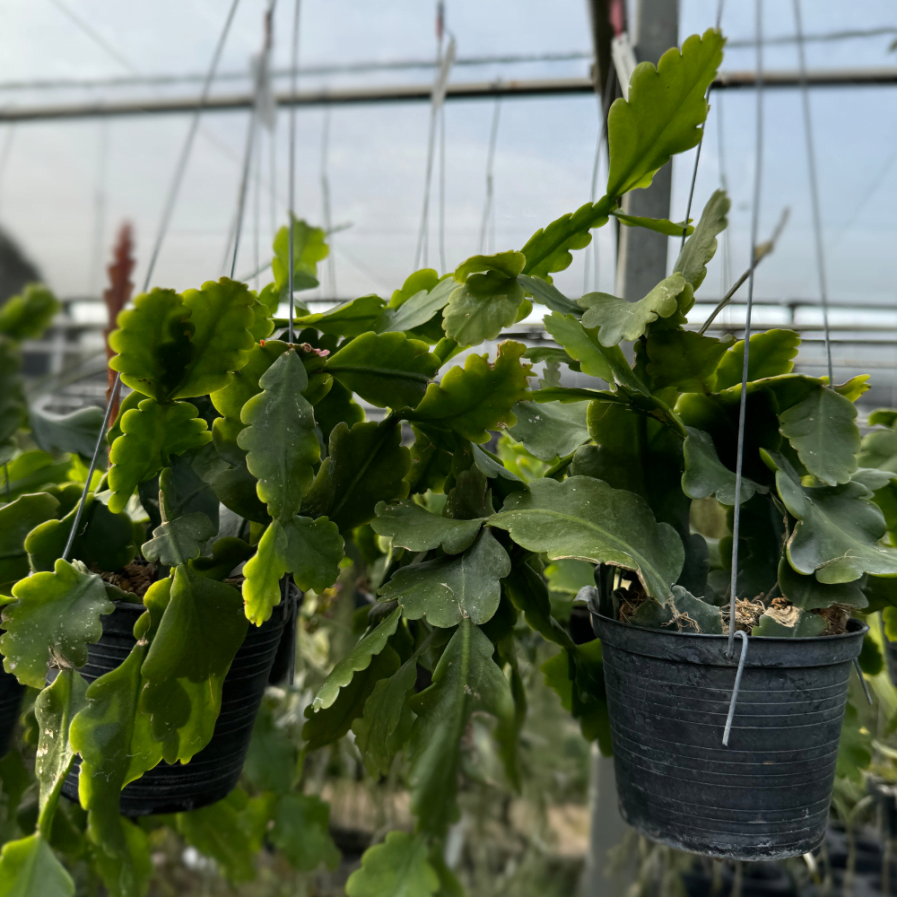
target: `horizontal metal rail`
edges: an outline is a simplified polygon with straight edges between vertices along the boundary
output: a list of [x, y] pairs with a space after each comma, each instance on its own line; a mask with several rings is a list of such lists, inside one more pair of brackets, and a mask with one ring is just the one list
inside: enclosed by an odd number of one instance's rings
[[[7, 106], [0, 114], [0, 123], [152, 115], [188, 114], [196, 111], [198, 100], [194, 97], [146, 99], [30, 106]], [[431, 101], [432, 87], [428, 84], [410, 84], [365, 87], [327, 88], [290, 93], [281, 91], [275, 96], [278, 105], [306, 107]], [[465, 100], [501, 97], [528, 97], [594, 94], [594, 81], [588, 77], [477, 82], [449, 84], [446, 100]], [[809, 86], [826, 87], [897, 85], [897, 67], [818, 70], [806, 74]], [[250, 93], [211, 96], [204, 102], [203, 113], [248, 110], [254, 105], [255, 97]], [[756, 84], [756, 74], [750, 71], [721, 72], [714, 84], [714, 89], [752, 89]], [[799, 88], [801, 84], [798, 72], [784, 70], [764, 73], [764, 88]]]

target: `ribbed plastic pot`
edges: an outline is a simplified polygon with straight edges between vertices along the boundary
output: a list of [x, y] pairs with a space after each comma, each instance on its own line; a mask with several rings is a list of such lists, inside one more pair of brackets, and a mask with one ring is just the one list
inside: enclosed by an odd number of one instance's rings
[[0, 665], [0, 757], [5, 756], [9, 750], [18, 720], [23, 696], [25, 689], [12, 674], [7, 673]]
[[[168, 764], [163, 762], [123, 789], [121, 800], [121, 814], [132, 817], [193, 810], [213, 803], [225, 797], [237, 784], [247, 753], [255, 719], [258, 713], [285, 625], [289, 602], [276, 606], [271, 618], [260, 627], [250, 625], [246, 638], [237, 653], [223, 684], [221, 709], [211, 742], [187, 764]], [[97, 643], [89, 646], [87, 664], [79, 671], [89, 683], [116, 668], [126, 659], [134, 645], [133, 626], [145, 609], [143, 605], [120, 602], [112, 614], [102, 617], [103, 635]], [[74, 801], [78, 800], [78, 775], [80, 766], [79, 759], [63, 786], [63, 795]]]
[[728, 748], [721, 743], [741, 647], [736, 641], [735, 659], [726, 658], [727, 637], [641, 629], [596, 614], [592, 621], [601, 640], [619, 800], [623, 818], [646, 837], [675, 848], [714, 857], [759, 861], [802, 855], [820, 845], [825, 834], [852, 660], [858, 656], [867, 627], [854, 620], [844, 635], [803, 639], [751, 637]]

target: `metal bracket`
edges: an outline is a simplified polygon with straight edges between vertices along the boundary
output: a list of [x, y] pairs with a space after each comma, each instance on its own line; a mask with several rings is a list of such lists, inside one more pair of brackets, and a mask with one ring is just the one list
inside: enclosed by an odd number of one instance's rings
[[729, 740], [735, 709], [740, 688], [744, 665], [748, 650], [748, 638], [745, 632], [739, 630], [734, 634], [742, 639], [742, 647], [737, 669], [735, 680], [723, 736], [722, 741], [723, 746], [728, 747]]

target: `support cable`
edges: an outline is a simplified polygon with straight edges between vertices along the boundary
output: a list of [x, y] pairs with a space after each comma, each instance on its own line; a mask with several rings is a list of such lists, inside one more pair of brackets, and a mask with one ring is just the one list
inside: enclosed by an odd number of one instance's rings
[[[288, 291], [289, 301], [288, 341], [291, 345], [294, 341], [294, 310], [295, 306], [294, 287], [295, 248], [294, 244], [295, 216], [295, 166], [296, 130], [296, 107], [294, 102], [290, 108], [289, 125], [288, 193], [289, 197], [288, 219], [289, 235], [288, 265], [289, 271]], [[291, 56], [291, 93], [294, 98], [297, 92], [297, 84], [296, 71], [298, 66], [301, 0], [295, 0]]]
[[486, 247], [486, 241], [490, 218], [493, 214], [494, 184], [493, 172], [501, 107], [501, 97], [495, 100], [486, 161], [486, 192], [478, 244], [478, 254], [484, 254]]

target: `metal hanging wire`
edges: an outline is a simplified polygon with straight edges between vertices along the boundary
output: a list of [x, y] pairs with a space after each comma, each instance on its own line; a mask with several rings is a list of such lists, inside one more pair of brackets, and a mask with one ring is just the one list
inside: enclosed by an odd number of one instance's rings
[[744, 347], [737, 444], [735, 496], [733, 515], [733, 528], [732, 563], [730, 587], [730, 615], [727, 654], [729, 658], [734, 657], [734, 647], [736, 615], [742, 482], [747, 394], [746, 386], [749, 372], [749, 355], [758, 234], [762, 175], [763, 129], [763, 0], [755, 0], [756, 62], [756, 111], [755, 164], [751, 223], [750, 262], [744, 336]]
[[101, 281], [105, 227], [107, 195], [106, 191], [108, 164], [109, 134], [108, 122], [101, 121], [99, 131], [97, 165], [96, 180], [94, 194], [94, 220], [93, 249], [91, 255], [91, 266], [88, 281], [88, 287], [90, 294], [99, 298], [101, 291]]
[[[202, 109], [208, 96], [239, 1], [233, 0], [213, 55], [203, 88], [201, 100], [193, 116], [182, 151], [177, 163], [144, 282], [143, 292], [147, 291], [164, 238], [168, 229], [185, 170], [190, 157]], [[121, 373], [116, 378], [107, 403], [104, 416], [75, 515], [61, 558], [67, 560], [78, 532], [91, 483], [106, 436], [112, 410], [117, 401], [121, 386]]]
[[[289, 279], [288, 284], [289, 317], [288, 326], [288, 341], [291, 345], [294, 341], [294, 273], [295, 261], [294, 256], [295, 204], [295, 159], [296, 137], [296, 104], [291, 102], [289, 120], [288, 193], [289, 197], [288, 222], [289, 233], [288, 266]], [[297, 82], [296, 71], [298, 66], [299, 50], [300, 24], [301, 0], [295, 0], [291, 55], [291, 94], [294, 99], [297, 92]]]
[[333, 233], [329, 176], [329, 159], [331, 112], [331, 106], [325, 106], [322, 127], [321, 166], [321, 180], [323, 227], [329, 239], [329, 251], [327, 259], [328, 286], [331, 299], [335, 301], [337, 294], [335, 259], [332, 233]]
[[486, 191], [478, 243], [478, 253], [483, 254], [486, 249], [486, 242], [490, 221], [493, 220], [494, 212], [493, 206], [494, 200], [494, 179], [493, 174], [501, 107], [501, 98], [497, 97], [494, 106], [486, 162]]

